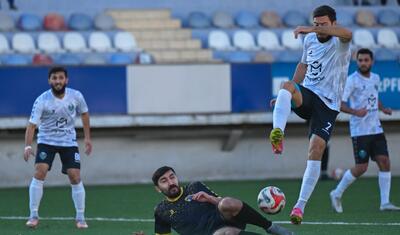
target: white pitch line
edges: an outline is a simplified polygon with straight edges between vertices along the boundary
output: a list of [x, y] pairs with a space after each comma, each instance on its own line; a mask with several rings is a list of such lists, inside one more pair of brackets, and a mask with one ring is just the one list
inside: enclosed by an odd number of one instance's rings
[[[357, 226], [361, 225], [368, 226], [400, 226], [400, 223], [393, 222], [393, 223], [360, 222], [324, 222], [320, 221], [314, 222], [309, 222], [303, 221], [302, 224], [313, 225], [350, 225]], [[154, 219], [131, 218], [112, 218], [98, 217], [95, 217], [91, 218], [86, 218], [87, 221], [95, 221], [118, 222], [141, 222], [150, 223], [154, 222]], [[73, 220], [76, 218], [72, 217], [40, 217], [41, 220], [49, 220], [60, 221]], [[0, 216], [0, 220], [24, 220], [28, 219], [28, 217], [20, 216]], [[290, 222], [288, 221], [274, 221], [274, 223], [283, 224], [290, 224]]]

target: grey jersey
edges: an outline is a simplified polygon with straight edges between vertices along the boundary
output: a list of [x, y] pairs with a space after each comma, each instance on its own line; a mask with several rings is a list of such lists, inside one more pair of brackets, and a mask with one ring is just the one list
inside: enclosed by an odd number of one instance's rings
[[307, 69], [304, 81], [303, 82], [303, 86], [309, 89], [319, 96], [324, 103], [332, 110], [340, 111], [341, 97], [342, 96], [347, 76], [351, 53], [350, 50], [350, 43], [341, 43], [338, 37], [333, 37], [328, 41], [324, 43], [320, 43], [317, 38], [316, 33], [311, 33], [306, 35], [303, 45], [303, 55], [300, 63], [307, 64]]
[[49, 90], [41, 94], [36, 100], [33, 105], [31, 116], [29, 122], [39, 126], [38, 138], [37, 142], [39, 143], [57, 146], [62, 146], [66, 147], [73, 146], [77, 146], [75, 127], [75, 120], [77, 115], [88, 112], [88, 108], [83, 96], [79, 91], [70, 88], [66, 88], [64, 97], [60, 99], [54, 96], [51, 90]]
[[368, 109], [368, 113], [363, 117], [359, 117], [352, 115], [350, 119], [350, 131], [352, 137], [359, 136], [376, 134], [383, 133], [383, 130], [379, 119], [378, 96], [378, 92], [380, 77], [376, 73], [371, 73], [369, 78], [362, 76], [359, 72], [355, 72], [350, 75], [346, 83], [345, 90], [343, 97], [343, 102], [349, 102], [350, 107], [353, 109], [360, 109], [364, 107]]

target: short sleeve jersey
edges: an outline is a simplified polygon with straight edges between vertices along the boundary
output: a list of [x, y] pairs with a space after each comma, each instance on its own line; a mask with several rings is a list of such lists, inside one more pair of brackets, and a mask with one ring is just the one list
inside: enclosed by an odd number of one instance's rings
[[357, 72], [352, 73], [347, 80], [343, 97], [342, 101], [349, 102], [350, 108], [355, 109], [368, 108], [368, 113], [363, 117], [358, 117], [353, 114], [350, 118], [350, 131], [352, 137], [359, 136], [376, 134], [383, 133], [383, 129], [380, 122], [379, 117], [379, 108], [378, 104], [379, 100], [378, 95], [379, 91], [378, 91], [380, 79], [379, 75], [374, 73], [370, 73], [370, 77], [368, 78]]
[[207, 229], [213, 226], [210, 224], [214, 223], [214, 219], [217, 212], [217, 206], [209, 203], [195, 201], [191, 200], [191, 195], [201, 191], [203, 191], [209, 194], [217, 197], [217, 195], [201, 182], [193, 182], [183, 188], [182, 194], [177, 199], [173, 201], [166, 199], [157, 205], [154, 215], [155, 217], [155, 234], [170, 234], [172, 229], [176, 231], [178, 234], [185, 235], [204, 235], [208, 234]]
[[307, 69], [305, 77], [303, 81], [303, 86], [309, 89], [321, 98], [321, 100], [331, 109], [336, 111], [340, 111], [341, 99], [348, 73], [348, 69], [350, 60], [350, 43], [341, 43], [338, 37], [333, 37], [328, 41], [324, 43], [319, 42], [315, 32], [306, 35], [303, 45], [303, 55], [300, 63], [307, 64]]
[[31, 123], [39, 126], [38, 137], [37, 143], [41, 144], [45, 144], [64, 147], [77, 146], [75, 126], [75, 120], [77, 115], [88, 112], [88, 107], [82, 94], [78, 91], [70, 88], [66, 88], [64, 97], [60, 99], [54, 96], [51, 89], [41, 94], [36, 100], [33, 105], [32, 112], [29, 121]]

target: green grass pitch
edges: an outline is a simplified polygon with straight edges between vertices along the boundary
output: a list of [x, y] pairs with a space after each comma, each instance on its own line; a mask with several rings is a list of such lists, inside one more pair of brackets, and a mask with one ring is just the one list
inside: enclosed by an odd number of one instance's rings
[[[80, 231], [75, 228], [73, 219], [74, 211], [69, 187], [49, 187], [45, 188], [40, 210], [40, 216], [47, 218], [40, 221], [39, 227], [35, 229], [25, 229], [25, 219], [20, 217], [26, 217], [28, 213], [28, 188], [0, 189], [0, 235], [24, 235], [28, 234], [53, 235], [75, 234], [96, 235], [130, 235], [134, 231], [143, 230], [147, 234], [153, 234], [153, 222], [149, 221], [153, 218], [153, 209], [157, 202], [162, 199], [161, 195], [155, 192], [152, 185], [126, 185], [122, 186], [86, 186], [86, 215], [88, 219], [89, 229]], [[345, 193], [343, 200], [344, 214], [335, 214], [331, 209], [328, 193], [337, 183], [333, 181], [323, 181], [319, 182], [305, 211], [304, 225], [296, 226], [288, 224], [288, 215], [298, 195], [301, 180], [278, 180], [219, 182], [205, 182], [209, 187], [222, 196], [230, 196], [240, 198], [255, 207], [258, 192], [263, 186], [273, 185], [277, 186], [283, 190], [287, 198], [286, 208], [277, 215], [267, 217], [272, 220], [280, 223], [301, 235], [331, 235], [342, 234], [351, 235], [361, 234], [366, 235], [400, 234], [400, 212], [379, 212], [379, 195], [378, 182], [376, 178], [363, 178], [355, 182]], [[400, 178], [392, 178], [392, 186], [391, 199], [395, 204], [400, 205]], [[248, 230], [263, 233], [260, 229], [253, 226], [248, 226]], [[115, 221], [116, 217], [127, 221]], [[105, 218], [102, 222], [95, 218]], [[335, 222], [343, 222], [347, 224], [335, 224]]]

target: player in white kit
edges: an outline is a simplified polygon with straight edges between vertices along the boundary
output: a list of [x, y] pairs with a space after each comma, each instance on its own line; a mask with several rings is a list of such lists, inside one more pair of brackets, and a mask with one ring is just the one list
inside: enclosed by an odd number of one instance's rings
[[340, 110], [341, 98], [347, 76], [350, 57], [350, 42], [352, 38], [351, 31], [336, 24], [336, 13], [334, 9], [324, 4], [313, 11], [313, 26], [300, 26], [295, 29], [294, 34], [296, 38], [301, 34], [306, 34], [303, 44], [303, 55], [301, 60], [298, 64], [292, 80], [284, 83], [278, 94], [277, 99], [272, 101], [271, 104], [276, 103], [273, 112], [273, 129], [270, 134], [270, 139], [274, 153], [281, 154], [283, 150], [283, 139], [285, 127], [292, 108], [295, 113], [302, 118], [310, 121], [309, 138], [309, 146], [307, 166], [304, 173], [299, 198], [290, 215], [291, 223], [300, 224], [303, 219], [304, 208], [314, 189], [320, 175], [321, 159], [332, 131], [337, 115]]
[[357, 58], [358, 70], [349, 76], [345, 87], [345, 91], [342, 100], [341, 111], [351, 114], [350, 123], [350, 130], [352, 139], [355, 162], [356, 163], [354, 167], [346, 171], [338, 185], [330, 194], [333, 209], [338, 213], [342, 213], [343, 210], [341, 202], [341, 198], [345, 190], [359, 177], [367, 170], [368, 166], [369, 158], [377, 163], [379, 170], [378, 177], [380, 192], [380, 211], [393, 210], [400, 210], [400, 208], [392, 204], [389, 199], [390, 193], [391, 181], [390, 162], [386, 140], [379, 118], [379, 110], [388, 115], [392, 115], [392, 110], [383, 106], [378, 97], [378, 90], [380, 78], [379, 75], [371, 72], [371, 68], [373, 63], [373, 53], [368, 49], [360, 49], [357, 53]]
[[82, 229], [89, 227], [84, 218], [85, 200], [85, 190], [80, 177], [80, 156], [76, 139], [75, 124], [75, 120], [78, 115], [81, 115], [84, 133], [85, 153], [89, 155], [92, 149], [88, 108], [83, 96], [79, 91], [72, 89], [66, 87], [68, 83], [68, 75], [66, 70], [61, 67], [55, 67], [49, 70], [48, 78], [48, 82], [51, 88], [40, 95], [33, 104], [32, 112], [26, 130], [25, 139], [24, 160], [27, 161], [30, 156], [35, 154], [32, 147], [33, 138], [37, 125], [39, 130], [37, 136], [37, 149], [35, 161], [35, 172], [29, 187], [29, 199], [30, 215], [26, 225], [33, 228], [37, 226], [39, 222], [39, 216], [38, 211], [43, 192], [44, 181], [47, 173], [51, 168], [56, 153], [59, 154], [62, 164], [62, 173], [67, 174], [71, 183], [72, 193], [72, 197], [76, 211], [76, 227]]

